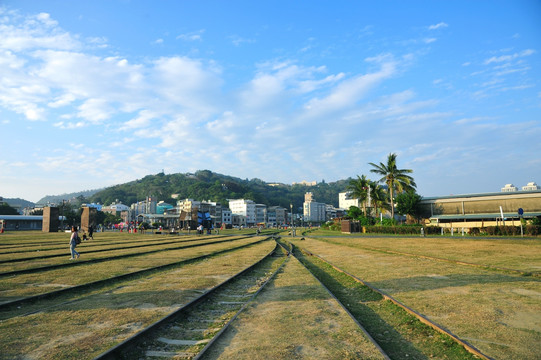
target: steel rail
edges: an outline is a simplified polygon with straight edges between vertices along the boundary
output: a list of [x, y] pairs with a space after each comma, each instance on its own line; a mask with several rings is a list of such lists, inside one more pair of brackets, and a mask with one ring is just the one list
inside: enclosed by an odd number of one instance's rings
[[450, 337], [456, 342], [464, 347], [469, 352], [485, 360], [494, 360], [466, 341], [460, 338], [449, 330], [438, 324], [420, 313], [409, 307], [383, 291], [377, 288], [371, 284], [340, 268], [324, 258], [305, 249], [299, 247], [299, 249], [307, 255], [316, 257], [336, 270], [346, 275], [365, 286], [378, 293], [385, 299], [390, 301], [412, 315], [420, 321], [437, 331]]
[[94, 360], [115, 360], [121, 357], [123, 353], [135, 347], [139, 342], [143, 340], [161, 327], [173, 321], [188, 310], [198, 304], [223, 287], [247, 272], [253, 269], [277, 251], [279, 245], [276, 245], [275, 248], [266, 255], [251, 265], [212, 288], [207, 290], [202, 294], [175, 311], [150, 325], [145, 328], [134, 335], [126, 339], [112, 348], [94, 358]]
[[18, 306], [37, 301], [58, 296], [75, 291], [80, 291], [108, 285], [120, 281], [124, 281], [136, 277], [142, 276], [153, 273], [158, 271], [162, 271], [202, 260], [206, 258], [222, 254], [258, 244], [270, 240], [270, 237], [258, 241], [236, 247], [226, 249], [192, 258], [161, 265], [154, 267], [140, 270], [120, 275], [110, 278], [99, 280], [83, 284], [57, 290], [45, 293], [27, 297], [0, 304], [0, 311], [3, 311], [14, 306]]

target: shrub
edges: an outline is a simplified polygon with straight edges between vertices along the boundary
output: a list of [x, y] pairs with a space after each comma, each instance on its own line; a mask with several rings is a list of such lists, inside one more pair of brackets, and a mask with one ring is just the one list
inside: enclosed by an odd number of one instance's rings
[[366, 226], [366, 232], [369, 233], [395, 234], [402, 235], [419, 235], [421, 230], [420, 224], [415, 226]]
[[536, 236], [540, 234], [541, 232], [541, 226], [535, 225], [527, 225], [524, 229], [524, 234], [530, 236]]

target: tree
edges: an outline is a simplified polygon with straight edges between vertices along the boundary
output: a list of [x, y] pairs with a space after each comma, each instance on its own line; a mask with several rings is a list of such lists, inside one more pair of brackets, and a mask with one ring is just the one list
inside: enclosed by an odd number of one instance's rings
[[388, 195], [384, 188], [376, 182], [370, 182], [370, 194], [372, 206], [373, 206], [375, 211], [375, 215], [378, 216], [378, 209], [380, 210], [389, 209], [389, 200]]
[[388, 155], [386, 164], [380, 162], [380, 164], [368, 163], [375, 168], [370, 171], [383, 177], [378, 182], [383, 182], [387, 184], [388, 188], [391, 208], [391, 215], [394, 220], [394, 195], [395, 189], [398, 193], [405, 191], [415, 189], [416, 185], [413, 178], [407, 174], [414, 172], [410, 169], [398, 169], [396, 162], [397, 155], [394, 152]]
[[419, 204], [422, 198], [422, 197], [413, 190], [409, 190], [398, 194], [396, 198], [397, 206], [396, 208], [398, 213], [404, 215], [409, 215], [417, 221], [420, 213]]
[[16, 209], [10, 206], [9, 204], [5, 203], [0, 203], [0, 215], [19, 215], [19, 214]]
[[357, 179], [351, 179], [346, 189], [350, 191], [350, 196], [358, 200], [362, 204], [363, 212], [366, 216], [366, 201], [368, 197], [368, 192], [370, 181], [365, 175], [360, 176], [362, 177], [357, 176]]
[[361, 211], [361, 209], [355, 206], [350, 206], [348, 210], [347, 211], [348, 216], [352, 218], [352, 219], [356, 219], [360, 218], [363, 214]]

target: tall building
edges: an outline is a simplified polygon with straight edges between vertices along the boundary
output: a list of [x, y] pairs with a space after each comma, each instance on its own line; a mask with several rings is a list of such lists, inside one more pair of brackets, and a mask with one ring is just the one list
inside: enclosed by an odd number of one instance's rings
[[229, 201], [229, 207], [233, 215], [242, 215], [245, 219], [245, 224], [248, 226], [256, 224], [256, 206], [255, 202], [251, 200], [241, 199], [234, 199]]
[[347, 192], [343, 192], [339, 193], [339, 208], [347, 210], [352, 206], [359, 207], [361, 206], [359, 199], [353, 198], [351, 197], [351, 193], [352, 192], [348, 191]]
[[312, 192], [305, 193], [305, 201], [303, 204], [303, 216], [305, 222], [316, 222], [318, 223], [326, 221], [326, 204], [322, 203], [315, 202]]
[[267, 222], [267, 206], [263, 204], [256, 204], [256, 221], [255, 219], [256, 224], [266, 224]]

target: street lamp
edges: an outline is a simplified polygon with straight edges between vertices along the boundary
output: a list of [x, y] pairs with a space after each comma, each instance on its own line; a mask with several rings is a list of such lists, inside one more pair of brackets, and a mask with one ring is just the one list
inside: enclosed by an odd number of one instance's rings
[[290, 202], [290, 225], [292, 228], [293, 224], [293, 213], [292, 208], [293, 210], [293, 206]]

